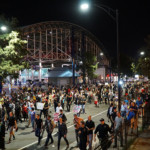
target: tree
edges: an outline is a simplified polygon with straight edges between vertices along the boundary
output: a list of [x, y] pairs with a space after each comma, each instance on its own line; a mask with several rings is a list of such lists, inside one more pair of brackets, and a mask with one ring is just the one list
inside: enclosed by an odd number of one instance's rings
[[[24, 62], [24, 57], [27, 53], [27, 49], [25, 47], [26, 41], [21, 39], [21, 37], [19, 31], [16, 31], [17, 18], [13, 18], [9, 20], [5, 19], [5, 17], [4, 16], [0, 16], [0, 22], [2, 22], [6, 27], [7, 25], [7, 32], [5, 35], [1, 30], [0, 35], [0, 90], [1, 92], [2, 85], [1, 83], [4, 78], [8, 76], [9, 76], [12, 78], [17, 78], [18, 76], [19, 70], [21, 70], [28, 67], [28, 64], [25, 60]], [[12, 31], [13, 30], [15, 31]]]
[[138, 60], [133, 64], [137, 64], [135, 66], [136, 73], [140, 74], [138, 75], [143, 75], [148, 77], [149, 79], [150, 77], [150, 70], [149, 72], [150, 68], [150, 33], [149, 36], [148, 34], [144, 40], [145, 41], [145, 45], [140, 48], [138, 52], [140, 55], [140, 51], [141, 53], [143, 50], [144, 54], [144, 55], [139, 57]]
[[94, 55], [89, 52], [86, 52], [84, 56], [83, 63], [81, 66], [81, 68], [80, 68], [82, 72], [83, 76], [84, 79], [86, 75], [87, 75], [89, 79], [93, 79], [97, 77], [96, 76], [94, 73], [97, 68], [98, 63], [97, 65], [97, 59]]
[[3, 78], [7, 77], [9, 75], [14, 78], [15, 77], [16, 77], [19, 71], [27, 67], [27, 63], [23, 60], [24, 57], [27, 53], [27, 51], [25, 47], [26, 42], [25, 40], [21, 40], [20, 36], [19, 38], [19, 33], [15, 31], [10, 32], [12, 33], [1, 35], [0, 38], [0, 71], [0, 76]]

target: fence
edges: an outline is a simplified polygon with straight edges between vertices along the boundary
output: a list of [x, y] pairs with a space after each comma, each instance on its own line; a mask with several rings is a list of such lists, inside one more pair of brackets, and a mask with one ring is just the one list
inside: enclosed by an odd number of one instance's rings
[[[134, 140], [138, 137], [139, 133], [146, 129], [150, 124], [150, 102], [148, 102], [143, 108], [139, 109], [137, 115], [134, 117], [129, 121], [128, 121], [125, 119], [123, 124], [119, 131], [116, 133], [114, 133], [110, 136], [102, 140], [100, 139], [98, 143], [95, 145], [93, 149], [96, 150], [101, 150], [105, 149], [114, 150], [127, 150]], [[114, 144], [115, 146], [115, 137], [117, 141], [117, 147], [113, 147]], [[122, 139], [122, 144], [121, 142]]]

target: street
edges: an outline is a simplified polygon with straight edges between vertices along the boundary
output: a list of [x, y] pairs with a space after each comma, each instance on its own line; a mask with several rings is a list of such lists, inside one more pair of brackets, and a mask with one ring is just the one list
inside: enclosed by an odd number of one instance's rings
[[[10, 144], [6, 144], [6, 147], [9, 150], [37, 150], [45, 149], [44, 144], [45, 144], [46, 136], [46, 132], [45, 132], [40, 146], [37, 146], [37, 137], [35, 137], [35, 133], [30, 131], [32, 131], [31, 124], [29, 128], [26, 128], [27, 122], [22, 122], [24, 123], [19, 123], [18, 126], [19, 127], [18, 132], [15, 133], [16, 137], [17, 138], [10, 143]], [[99, 108], [97, 108], [93, 105], [95, 104], [86, 104], [86, 113], [88, 114], [81, 114], [81, 116], [79, 116], [85, 120], [87, 119], [88, 115], [91, 115], [93, 120], [94, 121], [96, 126], [100, 123], [99, 122], [100, 118], [104, 118], [107, 124], [108, 122], [108, 120], [106, 116], [108, 105], [102, 104], [101, 104]], [[73, 111], [69, 112], [67, 112], [65, 113], [67, 117], [67, 122], [68, 132], [67, 136], [70, 146], [70, 148], [75, 146], [76, 144], [74, 128], [73, 121]], [[55, 147], [53, 149], [51, 145], [49, 145], [48, 149], [52, 149], [56, 150], [57, 148], [57, 140], [58, 138], [56, 134], [58, 129], [56, 127], [54, 131], [53, 130], [54, 143]], [[66, 146], [65, 143], [64, 139], [62, 137], [61, 141], [61, 145], [60, 149], [65, 149]], [[6, 143], [7, 143], [8, 139], [8, 135], [7, 133], [5, 139]], [[53, 108], [52, 107], [51, 111], [54, 112]]]

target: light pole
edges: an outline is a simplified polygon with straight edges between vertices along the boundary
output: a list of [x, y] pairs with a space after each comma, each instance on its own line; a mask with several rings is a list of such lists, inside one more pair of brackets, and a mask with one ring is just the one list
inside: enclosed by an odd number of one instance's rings
[[[118, 9], [115, 10], [107, 6], [103, 5], [100, 5], [94, 4], [92, 5], [100, 9], [101, 9], [111, 17], [116, 23], [116, 40], [117, 56], [117, 61], [118, 77], [118, 109], [120, 112], [121, 104], [121, 85], [119, 84], [120, 80], [120, 57], [119, 42], [119, 14]], [[81, 9], [85, 11], [89, 9], [89, 3], [82, 3], [80, 6]]]

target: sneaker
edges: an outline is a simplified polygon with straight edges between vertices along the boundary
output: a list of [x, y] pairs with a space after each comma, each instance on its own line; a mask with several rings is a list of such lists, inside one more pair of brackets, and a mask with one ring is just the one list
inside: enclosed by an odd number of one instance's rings
[[13, 140], [15, 140], [15, 136], [13, 136]]
[[52, 147], [54, 148], [55, 146], [53, 143]]

